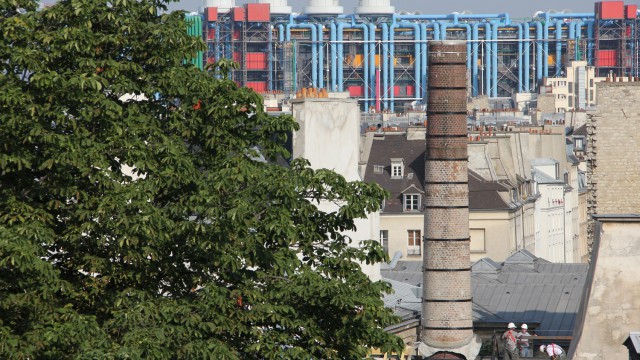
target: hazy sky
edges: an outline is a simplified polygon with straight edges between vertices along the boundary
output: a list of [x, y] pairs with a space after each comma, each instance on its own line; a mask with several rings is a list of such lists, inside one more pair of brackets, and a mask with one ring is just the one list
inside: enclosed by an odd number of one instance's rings
[[[447, 0], [391, 0], [391, 4], [396, 7], [396, 12], [405, 11], [419, 11], [426, 14], [446, 14], [468, 10], [475, 14], [508, 12], [512, 18], [519, 18], [530, 17], [538, 10], [544, 11], [553, 10], [560, 11], [568, 9], [574, 12], [593, 12], [595, 0]], [[172, 4], [170, 9], [184, 9], [190, 11], [196, 11], [204, 4], [204, 0], [182, 0], [178, 3]], [[359, 4], [359, 0], [339, 0], [340, 4], [344, 7], [345, 13], [352, 13], [354, 8]], [[308, 0], [289, 0], [289, 5], [293, 7], [295, 12], [302, 12], [303, 8], [308, 4]], [[236, 0], [236, 6], [255, 1], [251, 0]], [[634, 4], [638, 1], [625, 1], [625, 3]]]

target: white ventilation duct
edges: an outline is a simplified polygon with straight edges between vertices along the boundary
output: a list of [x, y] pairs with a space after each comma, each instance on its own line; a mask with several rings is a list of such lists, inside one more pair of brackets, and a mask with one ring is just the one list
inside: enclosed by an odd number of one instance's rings
[[360, 0], [359, 5], [355, 10], [355, 13], [361, 15], [376, 15], [393, 14], [395, 11], [395, 7], [390, 5], [390, 0]]
[[283, 14], [291, 14], [292, 12], [292, 7], [288, 5], [287, 0], [257, 0], [257, 3], [270, 4], [270, 13], [278, 15]]
[[344, 13], [343, 7], [339, 4], [338, 0], [309, 0], [309, 5], [304, 9], [304, 13], [308, 15], [338, 15]]
[[235, 4], [235, 0], [205, 0], [205, 7], [217, 7], [218, 11], [218, 13], [225, 13], [229, 12], [232, 8], [236, 6]]

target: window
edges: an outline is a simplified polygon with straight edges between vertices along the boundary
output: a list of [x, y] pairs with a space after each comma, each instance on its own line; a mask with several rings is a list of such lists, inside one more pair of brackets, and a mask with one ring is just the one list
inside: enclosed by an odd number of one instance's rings
[[389, 253], [388, 248], [388, 230], [380, 230], [380, 242], [386, 254], [387, 253], [388, 254]]
[[407, 212], [412, 212], [419, 211], [420, 209], [420, 195], [418, 194], [404, 194], [403, 197], [404, 211]]
[[568, 99], [568, 105], [569, 107], [573, 107], [573, 96], [569, 96]]
[[384, 171], [384, 166], [378, 165], [374, 165], [373, 168], [374, 173], [377, 174], [382, 174]]
[[568, 92], [571, 93], [573, 92], [573, 84], [574, 83], [570, 82], [568, 84]]
[[594, 79], [590, 79], [590, 88], [593, 88], [594, 86]]
[[574, 139], [575, 143], [575, 149], [578, 150], [583, 150], [584, 146], [583, 138], [576, 138]]
[[407, 255], [420, 255], [421, 253], [421, 230], [408, 230], [408, 240]]
[[404, 172], [404, 160], [401, 158], [392, 158], [391, 161], [391, 178], [394, 179], [399, 179], [403, 178]]
[[592, 90], [590, 90], [590, 101], [593, 102], [594, 100], [594, 91]]

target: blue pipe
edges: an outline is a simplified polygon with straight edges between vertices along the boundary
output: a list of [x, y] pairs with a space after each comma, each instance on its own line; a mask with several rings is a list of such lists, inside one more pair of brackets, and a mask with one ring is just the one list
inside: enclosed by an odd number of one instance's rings
[[531, 91], [530, 86], [530, 45], [531, 45], [530, 41], [529, 23], [524, 21], [523, 26], [523, 33], [525, 42], [524, 55], [524, 87], [527, 93]]
[[544, 77], [548, 77], [548, 52], [549, 30], [549, 22], [545, 21], [544, 25], [543, 34], [544, 39], [543, 62], [543, 75]]
[[338, 91], [337, 84], [337, 68], [336, 64], [337, 54], [336, 44], [337, 38], [337, 31], [335, 21], [330, 22], [330, 44], [331, 62], [330, 67], [331, 65], [331, 80], [330, 91]]
[[[278, 24], [279, 40], [282, 44], [284, 42], [285, 36], [285, 30], [284, 24]], [[283, 82], [279, 84], [279, 90], [285, 90], [284, 82], [284, 78], [282, 81]], [[281, 50], [279, 50], [281, 58], [283, 55], [283, 51]]]
[[394, 99], [395, 95], [394, 87], [395, 81], [395, 43], [394, 39], [395, 33], [395, 28], [397, 25], [394, 18], [394, 20], [389, 28], [389, 59], [388, 68], [390, 85], [388, 90], [389, 102], [390, 106], [389, 108], [392, 113], [395, 109]]
[[518, 26], [518, 35], [517, 33], [518, 41], [518, 55], [519, 53], [518, 60], [518, 93], [522, 93], [523, 91], [523, 41], [522, 43], [523, 37], [523, 25], [521, 22]]
[[[583, 20], [578, 19], [574, 24], [574, 39], [578, 39], [582, 38], [581, 33], [581, 29], [583, 21]], [[574, 60], [580, 60], [584, 60], [584, 56], [581, 56], [580, 59], [577, 57], [579, 49], [579, 45], [577, 41], [574, 44]]]
[[414, 83], [416, 94], [421, 84], [421, 64], [420, 43], [421, 38], [420, 35], [420, 28], [419, 23], [413, 22], [399, 22], [391, 26], [393, 30], [393, 26], [402, 27], [412, 27], [414, 31], [415, 44], [414, 45], [414, 57], [415, 77], [414, 75], [415, 85]]
[[544, 15], [545, 23], [549, 22], [550, 19], [564, 19], [585, 18], [594, 18], [596, 14], [592, 13], [544, 13]]
[[485, 79], [485, 95], [489, 97], [491, 94], [490, 89], [491, 91], [491, 74], [492, 62], [491, 58], [492, 58], [491, 54], [492, 50], [491, 41], [492, 36], [491, 33], [491, 23], [484, 23], [485, 29], [485, 71], [484, 75]]
[[318, 41], [317, 45], [318, 59], [318, 88], [324, 88], [324, 56], [323, 52], [324, 34], [323, 32], [324, 28], [323, 24], [316, 24], [318, 33]]
[[[426, 98], [427, 88], [426, 81], [427, 83], [428, 60], [427, 62], [428, 45], [427, 28], [431, 28], [433, 32], [432, 40], [440, 40], [440, 33], [438, 23], [431, 22], [429, 23], [420, 22], [421, 38], [422, 65], [421, 78], [422, 82], [421, 91], [421, 98], [424, 99]], [[416, 95], [418, 90], [416, 88]]]
[[382, 90], [383, 106], [385, 110], [388, 109], [388, 49], [388, 45], [389, 27], [387, 23], [381, 23], [382, 41], [382, 54], [381, 58], [382, 66], [383, 88]]
[[557, 22], [556, 20], [556, 28], [555, 32], [556, 38], [556, 57], [555, 61], [556, 65], [555, 76], [557, 77], [561, 76], [562, 66], [561, 56], [562, 46], [562, 26], [563, 22], [562, 20], [558, 20]]
[[471, 26], [468, 24], [464, 23], [462, 24], [455, 24], [458, 26], [464, 27], [466, 31], [466, 35], [467, 59], [467, 63], [466, 65], [467, 69], [471, 69], [471, 43], [472, 37]]
[[510, 17], [508, 13], [503, 13], [501, 14], [453, 14], [453, 19], [454, 23], [458, 23], [459, 19], [477, 19], [486, 20], [493, 19], [502, 20], [505, 25], [510, 25]]
[[479, 92], [478, 85], [478, 47], [479, 33], [478, 29], [479, 23], [473, 23], [473, 34], [472, 36], [473, 42], [472, 46], [473, 50], [472, 52], [473, 56], [471, 73], [472, 79], [472, 96], [477, 97]]
[[[290, 41], [291, 33], [291, 29], [294, 28], [309, 29], [311, 32], [311, 39], [312, 61], [312, 82], [311, 87], [318, 87], [318, 81], [317, 77], [318, 73], [318, 67], [317, 34], [317, 29], [315, 25], [307, 23], [296, 24], [292, 23], [288, 23], [286, 26], [286, 41]], [[297, 83], [297, 74], [294, 73], [294, 82]], [[291, 14], [289, 19], [293, 19], [293, 14]]]
[[[365, 90], [369, 88], [369, 59], [366, 55], [368, 46], [368, 35], [369, 30], [367, 24], [354, 24], [353, 19], [351, 24], [340, 22], [337, 27], [338, 49], [338, 55], [337, 59], [338, 65], [338, 87], [339, 91], [344, 91], [343, 77], [344, 69], [343, 52], [344, 54], [343, 33], [345, 28], [354, 28], [361, 29], [363, 33], [363, 38], [364, 42], [363, 49], [364, 85]], [[364, 100], [365, 109], [368, 109], [368, 100]]]
[[543, 50], [543, 27], [540, 21], [535, 21], [536, 31], [536, 38], [537, 42], [536, 43], [536, 84], [539, 84], [543, 76], [543, 59], [544, 55]]
[[492, 92], [491, 97], [497, 97], [498, 83], [498, 31], [499, 23], [493, 23], [493, 41], [492, 45], [493, 49], [492, 56], [493, 63], [492, 68]]
[[[376, 32], [376, 28], [374, 24], [369, 22], [367, 25], [369, 29], [369, 54], [368, 52], [369, 60], [369, 84], [374, 84], [369, 87], [371, 89], [365, 89], [365, 97], [372, 100], [373, 104], [376, 105], [376, 95], [375, 91], [376, 87], [376, 80], [375, 57], [375, 46]], [[365, 111], [369, 111], [366, 108]]]

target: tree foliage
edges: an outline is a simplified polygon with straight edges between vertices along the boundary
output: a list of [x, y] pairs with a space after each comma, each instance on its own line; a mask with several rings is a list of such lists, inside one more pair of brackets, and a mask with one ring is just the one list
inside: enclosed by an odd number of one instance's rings
[[[390, 286], [369, 280], [357, 263], [381, 261], [384, 256], [375, 241], [353, 248], [341, 231], [353, 229], [355, 219], [377, 209], [385, 193], [378, 186], [348, 181], [329, 170], [311, 170], [305, 160], [295, 160], [286, 168], [272, 161], [289, 155], [282, 145], [287, 134], [298, 127], [289, 116], [269, 117], [262, 110], [261, 97], [229, 80], [203, 72], [183, 61], [205, 47], [201, 40], [187, 36], [183, 13], [164, 13], [165, 0], [64, 0], [39, 11], [35, 0], [0, 0], [0, 266], [0, 357], [10, 359], [110, 358], [259, 359], [362, 358], [369, 347], [398, 350], [403, 342], [382, 330], [396, 319], [380, 300]], [[323, 200], [342, 204], [337, 212], [321, 212], [316, 205]]]

